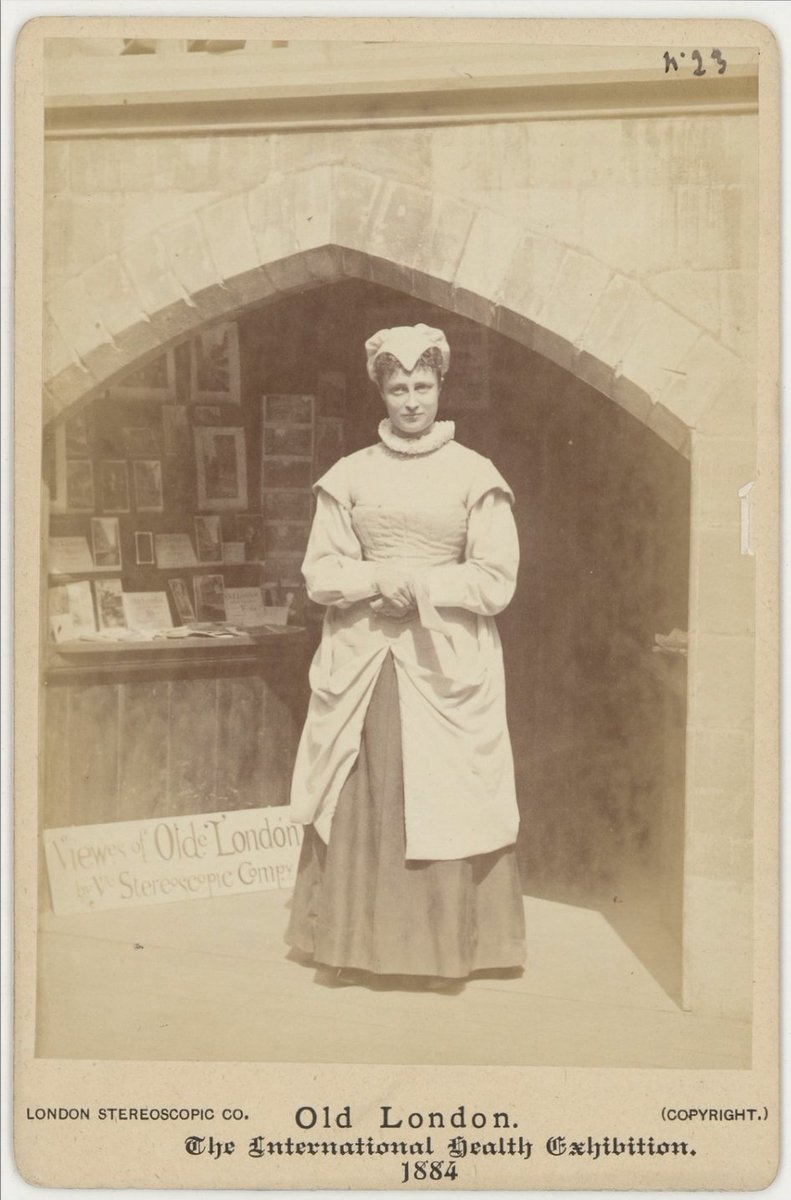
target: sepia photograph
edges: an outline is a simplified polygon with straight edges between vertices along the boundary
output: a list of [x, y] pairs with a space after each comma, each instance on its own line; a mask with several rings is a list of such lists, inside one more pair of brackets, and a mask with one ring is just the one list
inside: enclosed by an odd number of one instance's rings
[[130, 458], [152, 458], [158, 454], [157, 440], [153, 428], [146, 426], [138, 426], [134, 427], [123, 427], [121, 431], [125, 455]]
[[99, 470], [101, 505], [103, 511], [109, 513], [126, 513], [130, 512], [129, 486], [126, 460], [105, 460], [100, 463]]
[[240, 371], [237, 326], [232, 322], [215, 325], [203, 331], [190, 342], [191, 386], [191, 399], [193, 403], [204, 405], [240, 403]]
[[264, 455], [296, 455], [311, 456], [313, 452], [313, 430], [311, 426], [306, 427], [285, 425], [266, 425], [264, 431]]
[[92, 546], [94, 563], [97, 568], [121, 568], [121, 549], [119, 523], [117, 518], [91, 517], [91, 526]]
[[224, 582], [222, 574], [210, 574], [206, 575], [196, 575], [193, 580], [196, 618], [200, 622], [223, 622], [226, 618], [224, 591]]
[[93, 464], [91, 460], [73, 459], [66, 459], [66, 506], [69, 511], [94, 511], [95, 503]]
[[195, 543], [198, 561], [202, 564], [214, 564], [222, 562], [222, 530], [219, 516], [198, 516], [194, 517]]
[[162, 512], [164, 507], [163, 496], [162, 469], [160, 460], [137, 460], [132, 463], [135, 497], [136, 512]]
[[153, 532], [135, 531], [134, 537], [135, 541], [135, 555], [136, 565], [140, 566], [145, 565], [155, 565], [154, 538]]
[[186, 625], [196, 619], [195, 612], [189, 590], [183, 578], [172, 578], [167, 581], [172, 600], [176, 610], [176, 614], [180, 625]]
[[160, 355], [134, 370], [124, 375], [124, 379], [113, 382], [110, 388], [110, 399], [118, 402], [130, 401], [153, 402], [173, 405], [176, 398], [175, 373], [175, 361], [172, 351], [168, 351], [165, 355]]
[[65, 453], [68, 458], [84, 458], [91, 455], [91, 444], [87, 411], [82, 411], [66, 421], [63, 427], [65, 434]]
[[94, 583], [94, 589], [99, 631], [126, 627], [126, 620], [124, 607], [122, 581], [118, 579], [96, 579]]
[[265, 554], [265, 540], [263, 516], [259, 513], [236, 515], [236, 538], [243, 543], [245, 561], [253, 563], [263, 561]]
[[199, 508], [212, 510], [243, 509], [247, 506], [247, 479], [245, 429], [230, 427], [202, 427], [193, 429], [197, 471], [197, 503]]
[[[45, 170], [29, 183], [45, 219], [44, 289], [28, 302], [43, 325], [41, 419], [24, 451], [42, 568], [27, 579], [30, 728], [38, 730], [38, 774], [30, 750], [17, 874], [37, 881], [23, 943], [25, 1025], [20, 1026], [19, 1112], [84, 1104], [89, 1119], [16, 1122], [19, 1160], [47, 1185], [106, 1187], [411, 1189], [760, 1188], [777, 1161], [777, 913], [778, 61], [771, 32], [754, 21], [246, 20], [185, 18], [33, 21], [19, 43], [31, 84], [30, 133]], [[53, 557], [76, 562], [89, 517], [95, 566], [114, 575], [94, 582], [99, 631], [129, 626], [125, 644], [87, 638], [90, 583], [50, 587]], [[108, 1105], [190, 1117], [107, 1119], [101, 1154], [87, 1148]], [[145, 534], [127, 527], [130, 473]], [[751, 1108], [755, 1119], [687, 1115]], [[37, 1171], [45, 1131], [59, 1150]], [[106, 430], [123, 431], [117, 451], [102, 446]]]

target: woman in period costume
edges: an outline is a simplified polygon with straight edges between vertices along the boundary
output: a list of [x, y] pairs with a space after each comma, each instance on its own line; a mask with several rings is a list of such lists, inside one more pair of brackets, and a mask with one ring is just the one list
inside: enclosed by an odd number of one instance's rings
[[310, 670], [311, 701], [296, 760], [291, 793], [291, 819], [306, 826], [286, 939], [293, 948], [348, 977], [408, 976], [413, 985], [458, 981], [479, 970], [519, 968], [524, 958], [524, 918], [514, 844], [519, 822], [506, 713], [502, 652], [494, 618], [513, 598], [519, 555], [510, 487], [489, 460], [454, 441], [454, 423], [434, 419], [451, 352], [442, 331], [418, 325], [379, 331], [366, 344], [368, 375], [378, 386], [387, 410], [376, 444], [339, 460], [315, 485], [317, 508], [303, 566], [309, 596], [327, 607], [321, 641]]

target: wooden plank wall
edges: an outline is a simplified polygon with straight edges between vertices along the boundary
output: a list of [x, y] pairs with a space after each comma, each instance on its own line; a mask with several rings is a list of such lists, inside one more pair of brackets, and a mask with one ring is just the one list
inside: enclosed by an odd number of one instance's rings
[[297, 671], [294, 679], [271, 678], [259, 672], [180, 679], [155, 679], [91, 682], [78, 681], [50, 683], [46, 689], [46, 718], [41, 812], [43, 829], [57, 827], [286, 804], [295, 753], [306, 706], [306, 683]]

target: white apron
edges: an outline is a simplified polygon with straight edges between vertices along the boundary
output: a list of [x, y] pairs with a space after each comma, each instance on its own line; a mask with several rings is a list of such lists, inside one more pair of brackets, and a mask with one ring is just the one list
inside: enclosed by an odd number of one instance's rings
[[[380, 443], [342, 459], [316, 483], [317, 509], [303, 566], [309, 596], [327, 607], [320, 644], [310, 669], [311, 700], [296, 759], [291, 792], [291, 820], [313, 825], [328, 843], [337, 799], [358, 754], [366, 711], [383, 659], [391, 651], [398, 679], [403, 753], [406, 859], [456, 859], [497, 849], [515, 842], [519, 821], [506, 712], [502, 652], [494, 618], [513, 596], [519, 555], [509, 487], [488, 459], [450, 440], [436, 450], [415, 456], [396, 453]], [[377, 567], [385, 560], [414, 570], [420, 596], [420, 610], [406, 622], [377, 615], [371, 608]]]

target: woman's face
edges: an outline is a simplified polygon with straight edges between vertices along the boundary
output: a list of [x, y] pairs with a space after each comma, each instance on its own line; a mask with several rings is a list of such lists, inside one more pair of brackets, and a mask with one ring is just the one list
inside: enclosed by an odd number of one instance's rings
[[404, 436], [416, 436], [426, 431], [434, 422], [438, 406], [440, 387], [436, 372], [431, 368], [420, 366], [410, 373], [400, 368], [393, 372], [381, 386], [381, 391], [392, 426]]

